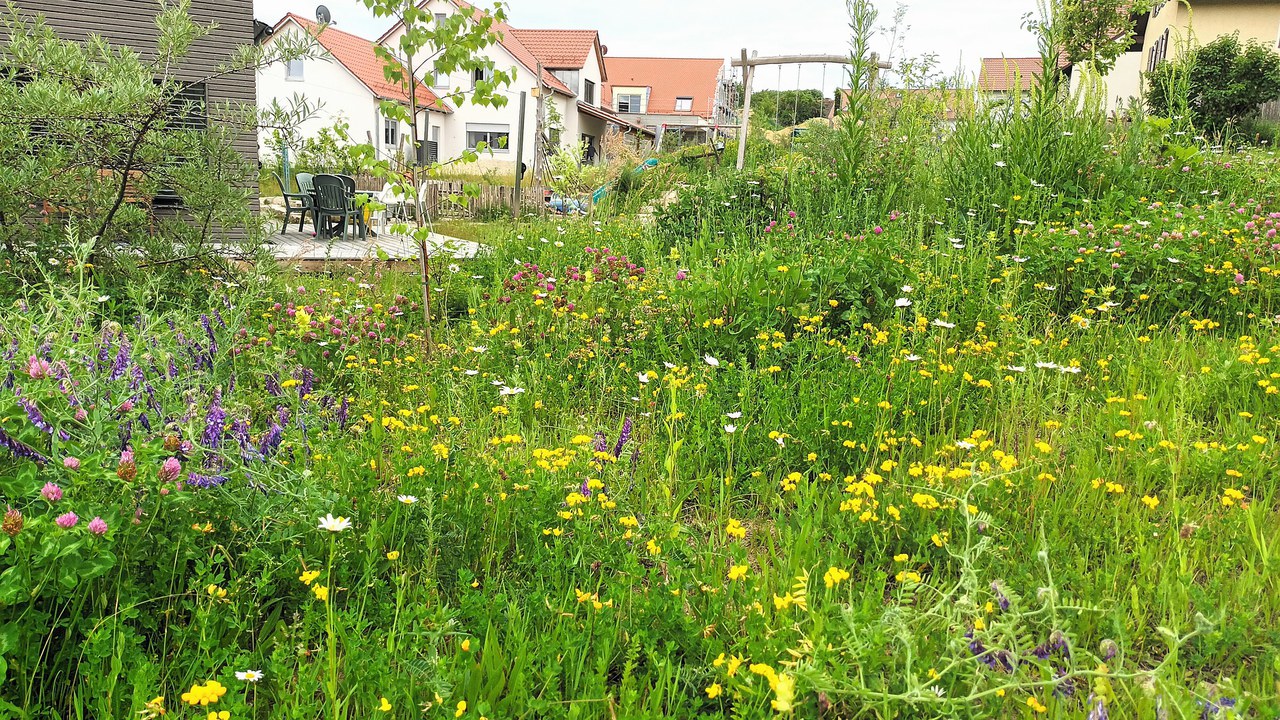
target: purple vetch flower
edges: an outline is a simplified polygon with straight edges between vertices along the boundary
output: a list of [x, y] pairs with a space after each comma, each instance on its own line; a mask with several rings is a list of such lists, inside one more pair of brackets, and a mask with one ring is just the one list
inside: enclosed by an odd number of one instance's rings
[[612, 455], [616, 458], [619, 458], [624, 447], [631, 437], [633, 424], [631, 420], [628, 416], [624, 421], [618, 440], [613, 449]]
[[63, 496], [63, 491], [59, 486], [51, 482], [46, 482], [39, 493], [41, 497], [51, 504], [55, 503], [61, 500]]
[[581, 482], [580, 492], [584, 497], [589, 499], [592, 495], [592, 492], [589, 486], [587, 478]]
[[44, 456], [34, 449], [22, 442], [10, 436], [0, 427], [0, 446], [7, 449], [17, 457], [31, 460], [39, 464], [43, 465], [48, 463], [48, 458]]
[[216, 449], [220, 447], [223, 434], [223, 424], [225, 420], [226, 414], [220, 404], [222, 392], [220, 387], [215, 387], [206, 416], [205, 429], [202, 438], [202, 444], [207, 448]]
[[336, 417], [340, 429], [345, 430], [348, 421], [349, 405], [349, 398], [344, 395], [338, 409]]
[[607, 436], [601, 431], [597, 431], [595, 434], [594, 446], [593, 448], [596, 453], [607, 453], [609, 449], [608, 445]]
[[1106, 705], [1105, 700], [1091, 695], [1089, 701], [1091, 708], [1086, 720], [1109, 720], [1109, 714]]
[[187, 476], [187, 484], [193, 487], [204, 489], [208, 489], [220, 486], [224, 484], [228, 481], [228, 477], [221, 475], [208, 475], [191, 472]]
[[101, 517], [95, 516], [89, 523], [87, 527], [89, 531], [95, 535], [101, 536], [106, 534], [109, 529], [107, 524]]
[[127, 338], [121, 336], [117, 351], [108, 380], [115, 381], [120, 379], [125, 376], [130, 364], [130, 353], [131, 349]]
[[264, 387], [267, 393], [274, 397], [279, 397], [283, 391], [275, 374], [266, 374], [264, 380]]
[[44, 432], [52, 435], [55, 431], [54, 427], [46, 421], [37, 405], [33, 402], [24, 397], [19, 397], [18, 402], [24, 409], [32, 425]]
[[69, 512], [59, 516], [55, 519], [55, 523], [60, 527], [64, 529], [72, 529], [79, 521], [78, 516], [73, 512]]
[[998, 604], [1002, 611], [1007, 611], [1010, 606], [1010, 602], [1003, 592], [998, 582], [992, 582], [990, 587], [991, 587], [992, 592], [996, 594]]
[[309, 368], [304, 367], [299, 370], [295, 377], [299, 380], [298, 393], [300, 399], [312, 393], [314, 382], [314, 372]]
[[279, 423], [273, 423], [263, 435], [259, 444], [259, 453], [265, 458], [272, 457], [278, 450], [282, 442], [283, 428]]

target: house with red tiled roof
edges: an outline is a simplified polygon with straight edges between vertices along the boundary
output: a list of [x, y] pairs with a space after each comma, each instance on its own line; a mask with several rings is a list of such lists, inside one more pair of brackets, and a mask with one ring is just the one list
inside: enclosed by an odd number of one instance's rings
[[[604, 59], [606, 51], [596, 30], [525, 29], [499, 20], [492, 25], [498, 41], [481, 51], [497, 66], [515, 78], [504, 91], [509, 100], [503, 107], [482, 107], [465, 103], [453, 108], [454, 114], [427, 139], [436, 142], [442, 158], [456, 157], [484, 140], [490, 149], [482, 154], [477, 168], [513, 169], [519, 122], [519, 92], [526, 91], [528, 99], [525, 119], [524, 163], [533, 166], [537, 97], [541, 92], [546, 114], [547, 140], [549, 147], [567, 148], [580, 143], [589, 162], [599, 155], [602, 137], [611, 127], [632, 131], [640, 130], [602, 105], [603, 90], [607, 77]], [[476, 73], [438, 74], [424, 67], [423, 80], [443, 96], [454, 90], [468, 91], [479, 78]], [[440, 19], [456, 13], [474, 18], [481, 11], [463, 0], [423, 0], [418, 7]], [[397, 22], [376, 41], [392, 48], [397, 47], [405, 28]]]
[[[261, 107], [277, 102], [286, 107], [298, 95], [322, 106], [296, 130], [301, 138], [314, 137], [323, 129], [342, 121], [354, 142], [371, 144], [382, 158], [404, 157], [409, 150], [409, 125], [384, 117], [381, 102], [387, 100], [408, 105], [410, 100], [404, 85], [386, 80], [385, 61], [376, 54], [373, 41], [343, 31], [332, 25], [321, 25], [310, 19], [289, 12], [276, 23], [264, 44], [270, 44], [294, 32], [311, 34], [324, 52], [323, 57], [309, 58], [263, 67], [258, 73], [258, 102]], [[440, 126], [453, 111], [424, 83], [417, 83], [414, 91], [421, 127]], [[275, 153], [265, 131], [259, 142], [265, 155]]]
[[979, 105], [992, 105], [1027, 100], [1030, 95], [1030, 90], [1035, 80], [1043, 71], [1043, 63], [1041, 57], [1008, 58], [982, 58], [978, 86]]
[[728, 89], [731, 82], [725, 59], [715, 58], [607, 57], [605, 61], [609, 79], [606, 85], [605, 102], [622, 117], [651, 128], [685, 132], [700, 132], [733, 122]]

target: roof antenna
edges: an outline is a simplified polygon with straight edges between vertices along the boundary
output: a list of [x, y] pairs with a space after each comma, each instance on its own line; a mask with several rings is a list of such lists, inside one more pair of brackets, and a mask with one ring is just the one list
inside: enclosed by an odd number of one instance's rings
[[331, 14], [328, 8], [324, 5], [319, 5], [316, 9], [316, 19], [321, 24], [330, 24], [332, 20]]

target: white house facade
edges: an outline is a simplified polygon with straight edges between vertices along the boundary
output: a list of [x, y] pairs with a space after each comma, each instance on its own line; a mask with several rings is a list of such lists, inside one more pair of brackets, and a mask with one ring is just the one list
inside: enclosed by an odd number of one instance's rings
[[[299, 59], [286, 64], [273, 64], [259, 70], [257, 81], [259, 107], [269, 106], [275, 101], [286, 108], [298, 95], [319, 108], [315, 113], [294, 129], [299, 138], [315, 137], [322, 130], [342, 121], [354, 142], [371, 144], [381, 158], [404, 157], [408, 150], [409, 125], [384, 117], [381, 102], [388, 100], [408, 105], [408, 97], [402, 88], [385, 80], [382, 60], [377, 57], [370, 41], [289, 13], [278, 22], [264, 45], [291, 34], [310, 33], [327, 52], [324, 57]], [[427, 87], [419, 85], [416, 92], [420, 107], [419, 124], [438, 126], [450, 112]], [[271, 141], [272, 131], [264, 128], [258, 140], [263, 158], [271, 158], [278, 152]]]

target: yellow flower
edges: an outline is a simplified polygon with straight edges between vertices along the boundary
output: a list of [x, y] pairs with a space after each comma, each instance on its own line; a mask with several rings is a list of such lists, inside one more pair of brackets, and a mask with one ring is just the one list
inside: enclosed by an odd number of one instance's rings
[[661, 546], [653, 539], [651, 538], [647, 543], [646, 547], [650, 555], [656, 556], [661, 554], [662, 550]]
[[718, 683], [714, 683], [707, 687], [705, 691], [709, 699], [714, 699], [722, 694], [722, 686]]
[[400, 551], [392, 551], [386, 552], [386, 558], [391, 561], [399, 560], [398, 559], [400, 556]]
[[224, 711], [210, 711], [207, 715], [207, 720], [230, 720], [230, 715], [229, 711], [222, 710]]
[[904, 553], [900, 554], [894, 556], [893, 560], [896, 562], [910, 562], [910, 555]]
[[467, 708], [467, 704], [465, 700], [461, 700], [456, 704], [455, 718], [460, 718], [465, 713]]
[[735, 581], [744, 579], [748, 570], [748, 565], [734, 565], [730, 567], [728, 574], [728, 579], [731, 581]]
[[828, 569], [824, 575], [824, 583], [828, 589], [833, 588], [841, 582], [849, 578], [850, 574], [844, 570], [833, 566]]
[[327, 602], [329, 595], [329, 589], [325, 586], [318, 585], [311, 588], [314, 594], [317, 599], [323, 602]]
[[471, 647], [471, 642], [469, 638], [463, 640], [460, 646], [464, 652], [469, 652]]
[[378, 709], [383, 712], [389, 712], [392, 708], [391, 704], [386, 697], [380, 697], [380, 704]]
[[1154, 510], [1158, 506], [1160, 501], [1157, 496], [1150, 496], [1144, 495], [1141, 500], [1148, 508]]
[[1038, 699], [1033, 696], [1027, 698], [1026, 705], [1037, 713], [1041, 713], [1042, 714], [1047, 712], [1047, 707], [1038, 701]]

